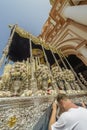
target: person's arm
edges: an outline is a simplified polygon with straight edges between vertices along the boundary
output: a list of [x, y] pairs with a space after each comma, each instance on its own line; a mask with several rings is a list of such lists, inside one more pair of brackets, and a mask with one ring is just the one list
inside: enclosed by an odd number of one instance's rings
[[57, 104], [54, 102], [52, 108], [52, 112], [51, 117], [49, 123], [49, 130], [52, 130], [51, 125], [55, 123], [56, 121], [57, 108]]

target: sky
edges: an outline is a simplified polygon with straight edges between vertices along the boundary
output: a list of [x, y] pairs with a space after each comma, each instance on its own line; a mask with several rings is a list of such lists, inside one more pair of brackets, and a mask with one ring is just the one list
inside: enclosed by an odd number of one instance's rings
[[[51, 7], [49, 0], [0, 0], [0, 57], [1, 59], [3, 50], [5, 47], [8, 41], [10, 33], [10, 30], [8, 26], [10, 24], [18, 24], [18, 26], [19, 26], [28, 32], [29, 32], [35, 36], [38, 36], [41, 32], [41, 28], [42, 30], [43, 25], [46, 21], [49, 15], [49, 14]], [[3, 72], [3, 68], [4, 64], [0, 69], [0, 76]]]

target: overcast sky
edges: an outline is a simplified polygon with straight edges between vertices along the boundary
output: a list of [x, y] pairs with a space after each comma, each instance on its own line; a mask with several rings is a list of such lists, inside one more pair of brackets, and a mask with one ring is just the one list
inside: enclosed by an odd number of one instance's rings
[[[4, 48], [5, 47], [9, 37], [10, 31], [10, 29], [8, 27], [9, 24], [17, 24], [24, 29], [29, 32], [36, 36], [38, 36], [41, 32], [42, 27], [45, 22], [47, 19], [48, 18], [51, 7], [49, 0], [0, 0], [0, 59], [2, 55], [2, 52]], [[3, 68], [4, 67], [0, 68], [0, 75], [2, 74], [2, 70]]]

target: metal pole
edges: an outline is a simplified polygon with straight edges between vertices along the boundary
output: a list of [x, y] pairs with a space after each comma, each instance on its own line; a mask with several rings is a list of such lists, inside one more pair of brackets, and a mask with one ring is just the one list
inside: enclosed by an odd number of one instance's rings
[[1, 59], [0, 60], [0, 67], [1, 67], [5, 59], [5, 58], [8, 54], [10, 45], [11, 45], [12, 40], [15, 30], [15, 29], [17, 25], [15, 25], [11, 28], [13, 29], [11, 35], [8, 40], [8, 42], [5, 49], [3, 50], [3, 54]]
[[59, 52], [57, 51], [59, 57], [65, 68], [66, 70], [67, 68], [67, 67], [62, 58]]
[[42, 50], [43, 50], [46, 62], [49, 69], [50, 69], [50, 66], [46, 55], [43, 45], [40, 46], [42, 46]]
[[60, 70], [62, 70], [58, 63], [58, 62], [54, 54], [51, 49], [50, 49], [54, 59], [56, 63]]
[[82, 83], [76, 73], [71, 65], [68, 61], [67, 59], [62, 52], [61, 53], [69, 66], [72, 71], [77, 79], [77, 80], [80, 84], [82, 88], [83, 89], [87, 89]]

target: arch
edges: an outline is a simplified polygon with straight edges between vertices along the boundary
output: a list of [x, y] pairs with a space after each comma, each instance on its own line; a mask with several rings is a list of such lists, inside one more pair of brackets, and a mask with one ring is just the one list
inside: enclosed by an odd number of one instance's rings
[[80, 60], [81, 58], [81, 60], [87, 67], [87, 61], [85, 57], [79, 52], [74, 48], [69, 47], [71, 48], [64, 50], [62, 50], [62, 51], [64, 55], [72, 55], [70, 54], [76, 55]]
[[76, 42], [78, 44], [84, 41], [84, 39], [75, 38], [71, 38], [69, 39], [68, 39], [57, 44], [56, 42], [57, 46], [55, 47], [59, 47], [57, 48], [61, 47], [61, 44], [63, 47], [63, 44], [66, 44], [64, 43], [69, 44], [69, 42], [74, 42], [72, 43]]

